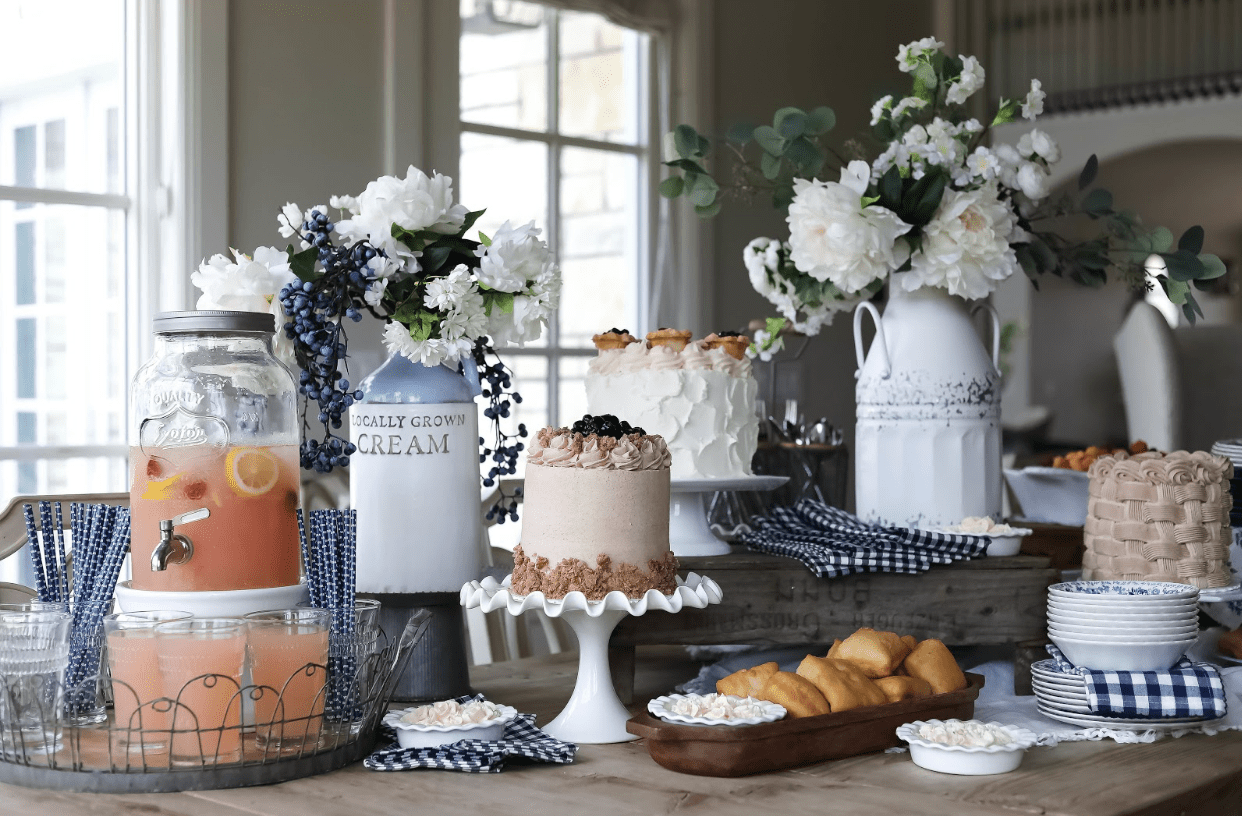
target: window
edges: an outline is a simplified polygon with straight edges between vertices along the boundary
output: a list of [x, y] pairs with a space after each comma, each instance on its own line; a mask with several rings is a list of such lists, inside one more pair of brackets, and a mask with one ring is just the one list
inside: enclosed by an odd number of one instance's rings
[[539, 344], [502, 352], [516, 373], [524, 402], [518, 406], [518, 417], [530, 427], [571, 422], [586, 412], [584, 381], [588, 359], [596, 354], [590, 336], [614, 326], [644, 331], [652, 192], [649, 181], [650, 36], [614, 24], [600, 15], [566, 11], [518, 0], [461, 0], [459, 199], [471, 209], [488, 208], [476, 226], [491, 235], [505, 218], [516, 224], [534, 220], [556, 255], [564, 277], [560, 310]]

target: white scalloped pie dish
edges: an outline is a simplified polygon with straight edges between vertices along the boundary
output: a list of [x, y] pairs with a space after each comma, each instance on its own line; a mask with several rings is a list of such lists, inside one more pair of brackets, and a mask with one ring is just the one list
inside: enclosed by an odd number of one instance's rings
[[413, 706], [405, 709], [389, 711], [383, 719], [382, 723], [395, 729], [398, 741], [402, 748], [433, 748], [469, 739], [489, 741], [501, 739], [506, 725], [518, 715], [518, 711], [511, 706], [498, 705], [498, 717], [480, 722], [457, 725], [424, 725], [402, 722], [402, 716], [423, 706]]
[[922, 725], [941, 725], [947, 722], [937, 719], [904, 724], [896, 729], [896, 736], [910, 745], [911, 758], [916, 765], [935, 772], [959, 775], [986, 775], [1004, 773], [1014, 770], [1020, 765], [1026, 749], [1036, 744], [1038, 738], [1036, 734], [1026, 729], [997, 722], [989, 722], [985, 725], [1004, 730], [1013, 740], [1008, 744], [983, 747], [972, 747], [939, 743], [920, 737], [918, 733]]
[[664, 721], [681, 724], [717, 726], [746, 726], [776, 721], [786, 716], [786, 709], [779, 704], [767, 701], [756, 701], [763, 711], [761, 716], [741, 718], [719, 718], [691, 717], [673, 712], [670, 707], [675, 701], [704, 696], [675, 694], [657, 697], [649, 701], [647, 709], [652, 715]]

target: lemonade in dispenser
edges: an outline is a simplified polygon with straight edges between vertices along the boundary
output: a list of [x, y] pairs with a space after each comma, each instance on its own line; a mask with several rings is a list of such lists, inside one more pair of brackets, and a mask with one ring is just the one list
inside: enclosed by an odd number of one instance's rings
[[254, 312], [197, 311], [158, 314], [152, 322], [156, 345], [152, 356], [135, 375], [130, 394], [131, 540], [133, 588], [139, 590], [184, 591], [233, 590], [291, 586], [299, 583], [299, 542], [296, 514], [300, 498], [296, 388], [292, 374], [272, 355], [273, 315]]

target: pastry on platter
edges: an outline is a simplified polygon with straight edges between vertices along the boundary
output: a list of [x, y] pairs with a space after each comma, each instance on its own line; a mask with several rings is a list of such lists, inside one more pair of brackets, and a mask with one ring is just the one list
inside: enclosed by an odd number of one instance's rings
[[884, 692], [855, 664], [847, 660], [823, 658], [808, 655], [798, 667], [797, 674], [811, 681], [827, 700], [833, 712], [840, 712], [864, 706], [885, 704], [888, 700]]
[[861, 628], [842, 642], [835, 657], [853, 662], [870, 678], [886, 677], [892, 675], [912, 649], [899, 636], [892, 632], [877, 631], [869, 628]]
[[756, 696], [759, 699], [777, 703], [785, 708], [789, 717], [793, 718], [813, 716], [830, 713], [831, 709], [828, 702], [820, 691], [810, 680], [796, 674], [787, 672], [777, 672], [770, 675]]
[[913, 677], [895, 675], [874, 680], [875, 685], [880, 688], [889, 702], [897, 702], [908, 699], [914, 699], [933, 695], [931, 685], [924, 680]]
[[920, 642], [904, 661], [904, 667], [910, 676], [922, 679], [929, 683], [934, 693], [939, 694], [954, 691], [966, 687], [967, 683], [965, 676], [950, 651], [940, 640], [929, 639]]
[[779, 665], [775, 662], [768, 662], [752, 668], [741, 670], [718, 680], [716, 684], [716, 691], [721, 694], [732, 695], [743, 697], [756, 697], [769, 677], [779, 671]]

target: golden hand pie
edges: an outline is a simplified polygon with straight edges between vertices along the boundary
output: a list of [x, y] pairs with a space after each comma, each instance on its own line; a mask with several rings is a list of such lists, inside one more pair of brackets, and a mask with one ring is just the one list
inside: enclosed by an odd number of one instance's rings
[[888, 700], [885, 694], [862, 671], [858, 666], [847, 660], [824, 658], [808, 655], [798, 667], [797, 674], [809, 680], [825, 697], [834, 713], [864, 706], [885, 704]]
[[887, 698], [888, 702], [893, 702], [930, 696], [933, 694], [930, 684], [921, 679], [907, 676], [892, 676], [877, 679], [873, 682], [880, 688]]
[[1242, 658], [1242, 626], [1239, 629], [1228, 632], [1221, 636], [1218, 642], [1218, 649], [1221, 653], [1232, 656], [1236, 658]]
[[839, 650], [843, 642], [841, 639], [835, 639], [826, 656], [828, 658], [834, 659], [838, 657]]
[[743, 697], [757, 697], [760, 690], [768, 678], [779, 670], [779, 665], [775, 662], [769, 662], [749, 669], [744, 669], [729, 675], [717, 681], [716, 686], [716, 691], [721, 694], [732, 695]]
[[868, 678], [877, 678], [891, 675], [912, 650], [895, 633], [878, 631], [863, 627], [843, 641], [834, 657], [852, 662], [859, 666]]
[[920, 642], [904, 661], [903, 665], [909, 675], [927, 681], [935, 694], [947, 693], [966, 687], [967, 683], [965, 676], [947, 647], [939, 640], [930, 639]]
[[805, 678], [793, 673], [779, 671], [770, 675], [758, 694], [758, 698], [780, 704], [785, 708], [789, 717], [794, 718], [812, 716], [830, 713], [831, 709], [825, 697], [813, 683]]

